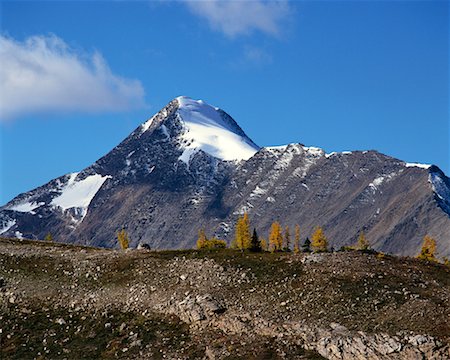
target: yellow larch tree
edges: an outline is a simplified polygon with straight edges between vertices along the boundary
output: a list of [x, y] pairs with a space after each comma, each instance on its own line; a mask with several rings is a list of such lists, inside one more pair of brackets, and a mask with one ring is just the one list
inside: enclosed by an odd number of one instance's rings
[[416, 257], [423, 260], [436, 262], [437, 260], [435, 256], [436, 248], [436, 243], [435, 239], [428, 235], [426, 235], [423, 240], [422, 248], [421, 249], [420, 254]]
[[260, 239], [261, 247], [263, 251], [268, 251], [268, 244], [266, 239], [261, 237]]
[[248, 214], [244, 213], [243, 217], [239, 217], [237, 221], [235, 233], [235, 237], [233, 243], [233, 247], [242, 250], [248, 249], [251, 247], [251, 243], [250, 224]]
[[282, 250], [283, 242], [282, 228], [279, 222], [277, 221], [276, 221], [272, 223], [270, 231], [269, 240], [269, 246], [271, 251], [278, 251]]
[[203, 249], [207, 247], [207, 244], [208, 240], [206, 236], [205, 229], [203, 228], [201, 228], [198, 233], [198, 237], [196, 245], [197, 245], [197, 249]]
[[298, 224], [296, 224], [295, 229], [294, 246], [294, 252], [296, 253], [300, 252], [300, 228]]
[[117, 235], [118, 241], [121, 249], [124, 250], [128, 249], [129, 245], [129, 238], [127, 233], [124, 228], [117, 233]]
[[369, 248], [369, 244], [367, 240], [363, 231], [361, 231], [358, 238], [357, 246], [358, 250], [368, 250]]
[[315, 252], [326, 252], [327, 250], [328, 245], [328, 241], [326, 237], [322, 228], [323, 227], [317, 226], [312, 236], [312, 239], [311, 244]]

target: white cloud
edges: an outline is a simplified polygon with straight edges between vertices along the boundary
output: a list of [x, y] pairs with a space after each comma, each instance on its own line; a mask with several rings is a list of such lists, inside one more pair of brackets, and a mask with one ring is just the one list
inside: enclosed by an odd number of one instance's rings
[[282, 22], [290, 12], [289, 3], [284, 0], [274, 0], [270, 1], [260, 0], [214, 0], [200, 1], [190, 0], [185, 2], [192, 12], [197, 15], [207, 19], [211, 27], [216, 30], [220, 31], [231, 37], [243, 34], [248, 34], [254, 31], [260, 31], [267, 34], [276, 36], [280, 34]]
[[23, 42], [18, 42], [11, 38], [0, 36], [0, 120], [4, 121], [26, 114], [41, 112], [73, 111], [84, 112], [118, 111], [144, 106], [144, 89], [139, 81], [125, 78], [113, 74], [101, 54], [96, 53], [90, 55], [73, 50], [61, 39], [55, 36], [33, 36], [28, 38]]

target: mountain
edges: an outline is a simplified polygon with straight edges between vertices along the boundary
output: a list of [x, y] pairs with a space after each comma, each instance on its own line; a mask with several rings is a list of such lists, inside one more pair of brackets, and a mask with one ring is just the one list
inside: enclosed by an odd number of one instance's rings
[[29, 192], [21, 194], [0, 208], [0, 235], [42, 239], [49, 232], [59, 241], [107, 247], [116, 247], [116, 232], [123, 227], [129, 233], [132, 245], [142, 242], [149, 243], [152, 248], [184, 248], [194, 246], [199, 228], [204, 227], [209, 234], [231, 241], [237, 216], [246, 211], [260, 234], [266, 234], [273, 220], [278, 220], [289, 226], [300, 225], [302, 238], [310, 235], [315, 225], [322, 225], [334, 249], [355, 243], [359, 232], [363, 229], [372, 247], [378, 250], [403, 255], [415, 255], [420, 248], [423, 236], [428, 234], [436, 238], [439, 256], [450, 256], [450, 179], [436, 166], [407, 163], [374, 151], [358, 151], [327, 154], [321, 149], [300, 144], [261, 148], [256, 145], [230, 116], [220, 109], [186, 97], [178, 97], [135, 130], [113, 150], [82, 171], [65, 175]]

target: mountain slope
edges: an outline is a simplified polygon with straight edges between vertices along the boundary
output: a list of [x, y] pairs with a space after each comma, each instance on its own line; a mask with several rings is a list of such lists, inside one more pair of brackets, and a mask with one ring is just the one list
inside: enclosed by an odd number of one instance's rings
[[133, 251], [127, 252], [38, 241], [21, 241], [0, 238], [0, 311], [2, 334], [0, 341], [0, 359], [9, 359], [54, 358], [83, 359], [115, 358], [128, 359], [304, 359], [450, 359], [450, 302], [450, 268], [441, 264], [429, 263], [415, 259], [380, 256], [355, 251], [318, 254], [256, 253], [225, 250], [213, 251]]
[[300, 225], [303, 239], [309, 235], [316, 224], [323, 226], [334, 248], [354, 243], [360, 230], [364, 230], [371, 245], [379, 250], [404, 255], [416, 255], [425, 233], [437, 237], [439, 256], [450, 255], [450, 181], [437, 167], [406, 163], [374, 151], [362, 151], [326, 154], [322, 149], [295, 144], [277, 147], [259, 148], [227, 113], [203, 102], [179, 96], [141, 125], [109, 153], [81, 172], [65, 175], [41, 187], [18, 196], [0, 209], [0, 235], [42, 238], [50, 231], [58, 241], [63, 241], [110, 247], [116, 246], [115, 233], [122, 228], [127, 228], [133, 246], [142, 240], [155, 248], [193, 247], [198, 229], [203, 226], [210, 232], [231, 242], [237, 215], [246, 211], [261, 234], [265, 234], [275, 219], [289, 226]]

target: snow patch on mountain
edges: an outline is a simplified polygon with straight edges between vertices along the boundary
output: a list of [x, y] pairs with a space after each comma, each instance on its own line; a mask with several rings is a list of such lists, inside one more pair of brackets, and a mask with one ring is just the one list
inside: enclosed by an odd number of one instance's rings
[[316, 157], [320, 157], [324, 155], [325, 153], [323, 149], [316, 147], [303, 147], [305, 151], [311, 155]]
[[235, 160], [247, 160], [257, 152], [259, 148], [255, 145], [247, 138], [237, 133], [234, 125], [225, 120], [218, 109], [207, 104], [200, 100], [195, 100], [185, 97], [178, 97], [177, 99], [179, 106], [177, 114], [184, 127], [184, 131], [181, 135], [181, 141], [184, 151], [178, 159], [188, 164], [190, 159], [197, 151], [201, 150], [219, 159], [228, 161]]
[[9, 220], [5, 223], [3, 225], [0, 229], [0, 235], [5, 233], [10, 229], [16, 224], [16, 220], [14, 219], [10, 220]]
[[375, 179], [373, 181], [369, 186], [373, 186], [376, 187], [382, 184], [385, 178], [383, 177], [385, 176], [380, 176], [382, 177], [378, 177]]
[[81, 218], [85, 217], [87, 210], [87, 208], [94, 197], [103, 184], [110, 176], [104, 176], [97, 174], [91, 175], [82, 180], [76, 181], [77, 173], [72, 173], [65, 187], [61, 190], [61, 194], [53, 199], [50, 204], [59, 207], [63, 210], [66, 210], [72, 208], [76, 208], [81, 209]]
[[164, 124], [162, 124], [159, 129], [163, 132], [162, 133], [167, 137], [165, 138], [170, 138], [170, 135], [167, 128]]
[[289, 145], [282, 145], [278, 146], [274, 146], [266, 147], [264, 149], [273, 154], [281, 153], [285, 151]]
[[397, 172], [393, 172], [388, 174], [384, 174], [377, 177], [367, 186], [374, 192], [379, 189], [379, 188], [383, 183], [388, 182], [394, 178], [396, 176], [400, 174], [403, 170], [401, 170]]
[[198, 151], [198, 149], [188, 148], [186, 148], [183, 152], [181, 156], [178, 159], [182, 161], [188, 165], [189, 165], [190, 160], [193, 155]]
[[143, 133], [147, 131], [151, 125], [155, 117], [154, 115], [153, 117], [148, 120], [141, 125], [141, 132]]
[[272, 155], [276, 156], [281, 155], [290, 157], [294, 155], [298, 155], [305, 151], [305, 156], [321, 157], [325, 155], [325, 153], [323, 149], [316, 147], [311, 147], [313, 146], [308, 147], [297, 143], [290, 143], [292, 144], [285, 145], [265, 147], [264, 149]]
[[40, 203], [32, 202], [22, 202], [9, 207], [6, 209], [20, 212], [29, 213], [33, 215], [36, 213], [32, 210], [34, 210], [45, 204], [44, 202], [38, 202]]
[[258, 198], [267, 193], [268, 190], [266, 189], [261, 188], [260, 186], [256, 185], [255, 189], [252, 192], [249, 196], [249, 198]]
[[413, 163], [405, 163], [405, 166], [408, 167], [416, 167], [424, 169], [428, 169], [432, 166], [429, 164]]
[[[351, 155], [352, 153], [352, 151], [343, 151], [341, 152], [336, 152], [326, 153], [325, 156], [327, 158], [329, 158], [333, 156], [342, 155]], [[365, 153], [367, 152], [362, 152]]]
[[429, 176], [429, 180], [432, 185], [432, 188], [437, 197], [446, 203], [450, 206], [450, 188], [449, 184], [447, 184], [439, 173], [435, 172], [430, 172]]

